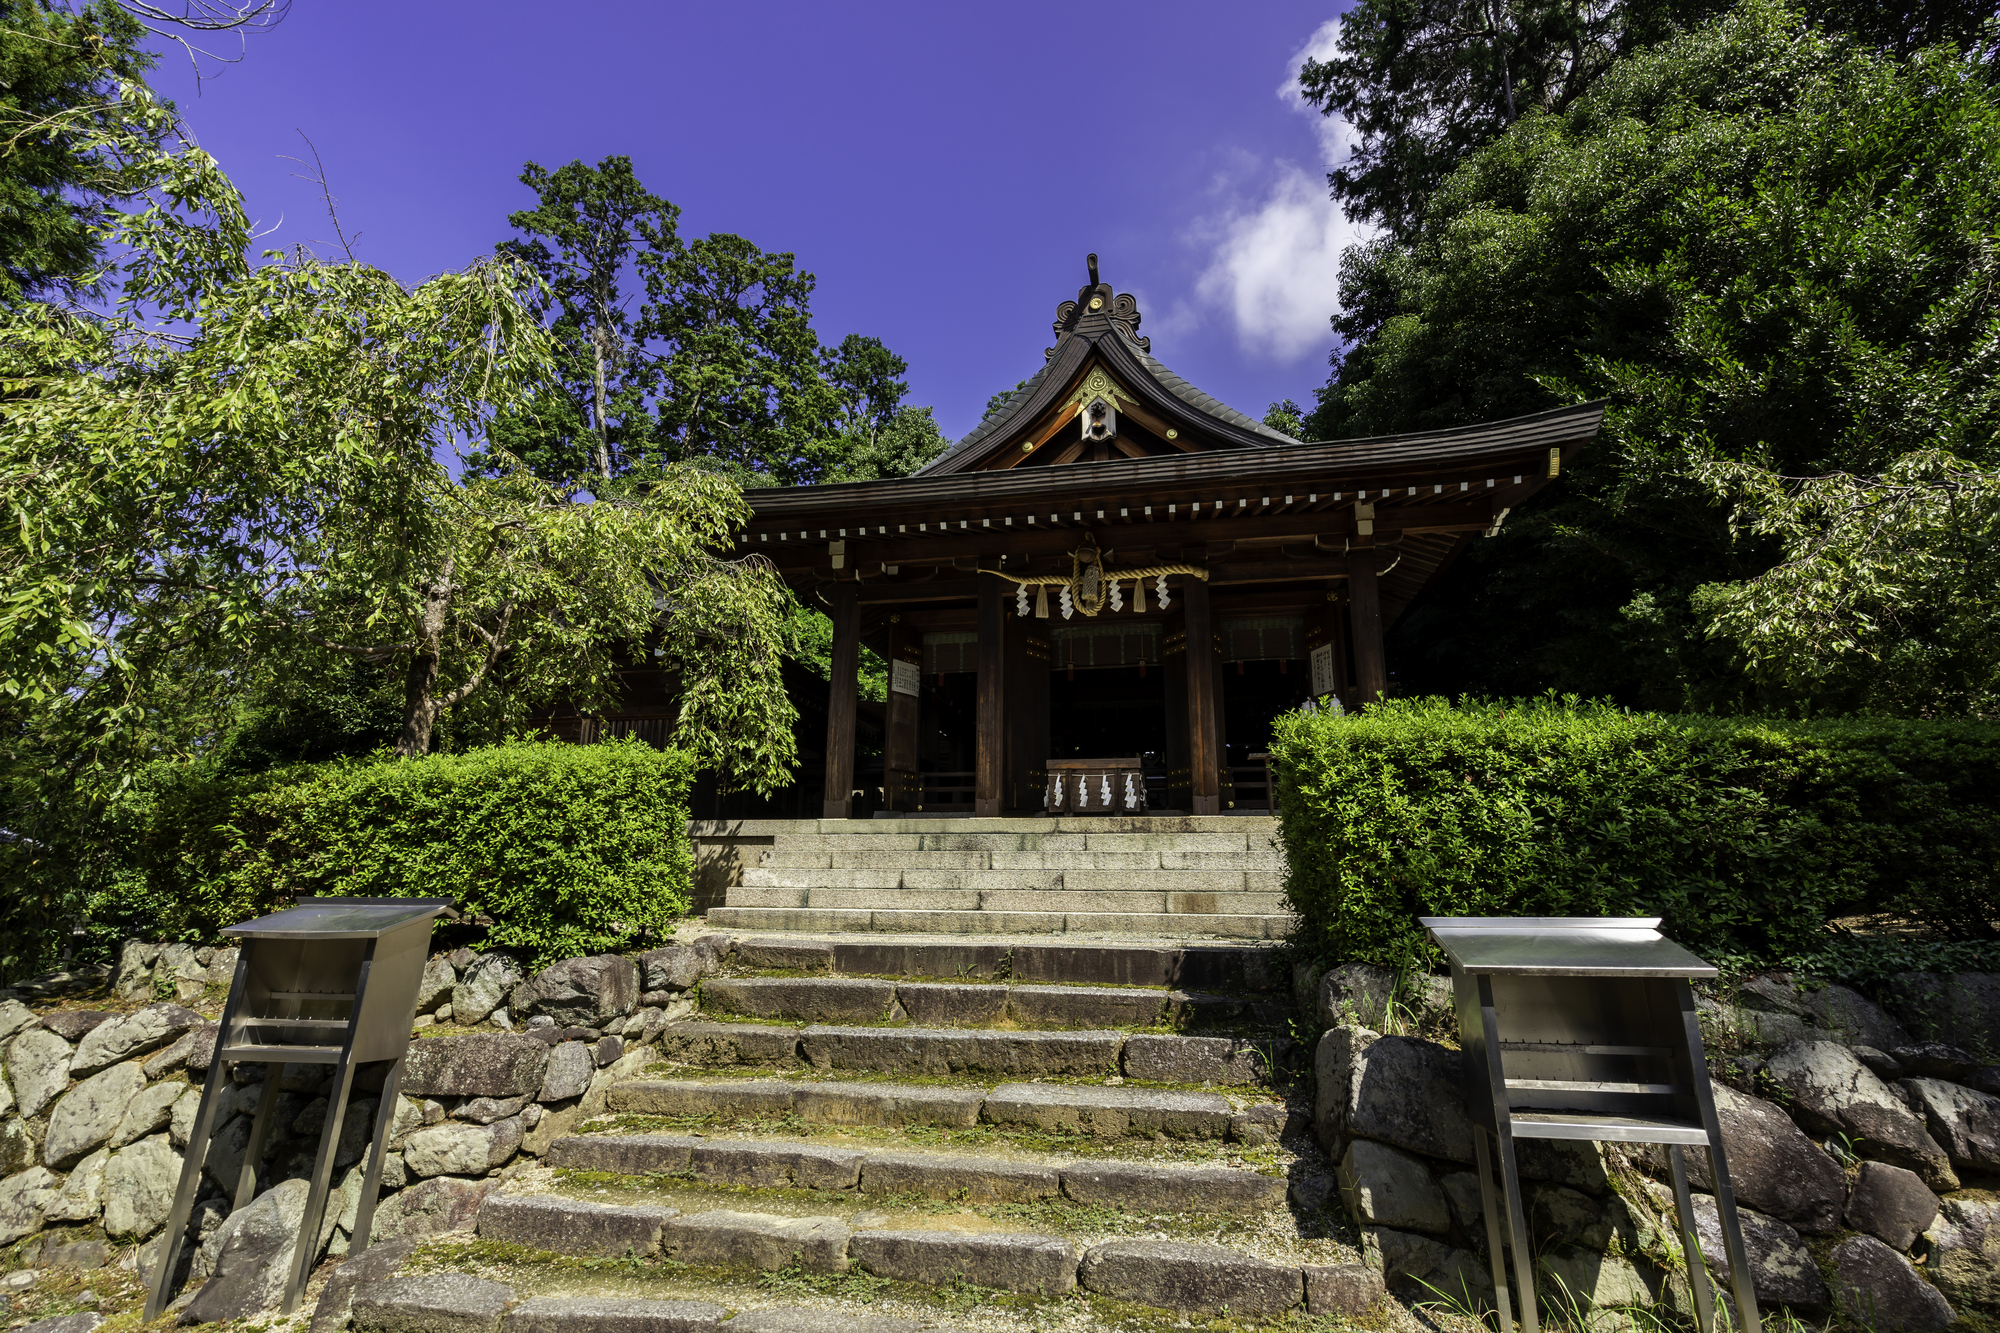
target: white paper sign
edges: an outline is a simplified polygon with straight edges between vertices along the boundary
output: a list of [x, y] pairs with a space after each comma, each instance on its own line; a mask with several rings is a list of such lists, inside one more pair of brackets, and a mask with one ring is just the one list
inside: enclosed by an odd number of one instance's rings
[[1329, 643], [1313, 648], [1310, 655], [1311, 685], [1312, 693], [1316, 697], [1333, 692], [1336, 688], [1333, 659], [1333, 645]]
[[891, 659], [891, 669], [890, 690], [912, 696], [920, 695], [920, 668], [916, 663], [900, 659]]

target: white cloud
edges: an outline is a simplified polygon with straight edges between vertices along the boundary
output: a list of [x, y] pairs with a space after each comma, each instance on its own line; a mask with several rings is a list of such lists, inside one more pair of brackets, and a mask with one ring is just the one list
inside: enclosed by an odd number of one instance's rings
[[1332, 339], [1328, 321], [1337, 311], [1338, 258], [1346, 246], [1370, 238], [1374, 229], [1348, 220], [1341, 208], [1328, 197], [1323, 168], [1340, 165], [1352, 148], [1352, 128], [1337, 117], [1324, 117], [1299, 95], [1297, 75], [1306, 57], [1324, 59], [1333, 54], [1340, 30], [1338, 18], [1324, 23], [1288, 62], [1286, 79], [1277, 90], [1279, 99], [1313, 121], [1323, 166], [1316, 172], [1283, 160], [1260, 166], [1251, 189], [1234, 188], [1232, 194], [1262, 196], [1253, 206], [1228, 208], [1198, 223], [1194, 233], [1212, 248], [1209, 261], [1195, 288], [1201, 301], [1229, 312], [1245, 349], [1286, 363], [1324, 351]]

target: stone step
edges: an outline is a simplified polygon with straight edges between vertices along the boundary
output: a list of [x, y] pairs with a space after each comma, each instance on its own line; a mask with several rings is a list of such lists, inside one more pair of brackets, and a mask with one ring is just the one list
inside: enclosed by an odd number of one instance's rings
[[[855, 1191], [865, 1196], [909, 1195], [974, 1202], [1032, 1202], [1055, 1199], [1136, 1210], [1242, 1215], [1283, 1207], [1288, 1192], [1285, 1179], [1236, 1166], [1171, 1166], [1111, 1160], [1029, 1160], [937, 1151], [855, 1150], [819, 1144], [762, 1140], [730, 1140], [664, 1135], [571, 1135], [552, 1144], [547, 1165], [561, 1169], [634, 1176], [683, 1175], [699, 1183], [737, 1187]], [[595, 1204], [578, 1210], [575, 1223], [580, 1234], [606, 1236], [619, 1226], [624, 1243], [637, 1238], [644, 1217]], [[527, 1203], [502, 1204], [501, 1226], [508, 1208], [527, 1210]], [[496, 1235], [496, 1239], [532, 1243], [514, 1236]], [[601, 1246], [594, 1253], [619, 1253]]]
[[[1307, 1312], [1358, 1314], [1347, 1285], [1368, 1282], [1352, 1265], [1321, 1266], [1273, 1262], [1230, 1247], [1175, 1241], [1081, 1238], [1001, 1228], [976, 1232], [854, 1225], [867, 1219], [726, 1209], [701, 1211], [588, 1204], [558, 1195], [519, 1195], [503, 1190], [483, 1203], [475, 1225], [481, 1238], [557, 1255], [601, 1256], [606, 1236], [622, 1225], [626, 1256], [678, 1263], [689, 1268], [773, 1272], [795, 1266], [807, 1273], [842, 1274], [858, 1270], [877, 1278], [934, 1289], [959, 1285], [1057, 1298], [1078, 1290], [1173, 1311], [1261, 1318], [1304, 1307]], [[424, 1275], [362, 1286], [354, 1296], [354, 1326], [369, 1333], [494, 1325], [452, 1320], [436, 1299], [455, 1284]], [[523, 1306], [506, 1309], [513, 1291], [488, 1281], [487, 1322], [503, 1311], [510, 1322]], [[464, 1285], [481, 1280], [457, 1275], [436, 1275]], [[393, 1315], [399, 1300], [407, 1304], [403, 1319]], [[429, 1304], [417, 1305], [412, 1296], [428, 1296]]]
[[920, 935], [800, 933], [736, 935], [690, 927], [682, 937], [687, 942], [706, 941], [737, 967], [850, 976], [968, 978], [1051, 984], [1177, 987], [1192, 991], [1285, 994], [1287, 967], [1272, 946], [1237, 939], [1190, 943], [1183, 934], [1090, 940], [980, 933], [962, 939]]
[[734, 930], [815, 933], [877, 931], [893, 933], [1058, 935], [1083, 934], [1280, 941], [1289, 937], [1297, 921], [1291, 914], [1228, 914], [1194, 911], [1150, 913], [1072, 912], [992, 912], [961, 909], [907, 910], [890, 908], [746, 907], [725, 906], [710, 909], [704, 921], [711, 927]]
[[1114, 1030], [1016, 1031], [965, 1028], [811, 1025], [802, 1028], [698, 1021], [670, 1024], [659, 1032], [660, 1056], [666, 1062], [706, 1066], [752, 1065], [781, 1069], [809, 1067], [823, 1072], [860, 1071], [909, 1076], [1118, 1076], [1160, 1083], [1248, 1086], [1264, 1084], [1299, 1058], [1299, 1048], [1287, 1037], [1254, 1038], [1129, 1034]]
[[1276, 817], [1249, 813], [1205, 816], [1176, 815], [1044, 816], [792, 820], [690, 820], [690, 835], [697, 838], [740, 838], [826, 836], [856, 839], [908, 836], [941, 838], [977, 835], [1022, 836], [1127, 834], [1145, 836], [1212, 834], [1269, 840], [1279, 826]]
[[784, 839], [746, 859], [746, 871], [831, 869], [939, 871], [950, 870], [1024, 871], [1172, 871], [1231, 870], [1278, 872], [1285, 869], [1281, 854], [1270, 848], [1216, 850], [1208, 847], [1155, 850], [1105, 850], [1073, 848], [929, 850], [903, 847], [842, 848], [825, 846], [832, 837]]
[[1282, 874], [1279, 870], [1219, 869], [1004, 870], [889, 866], [876, 868], [752, 868], [742, 871], [742, 887], [764, 889], [956, 890], [1034, 892], [1195, 894], [1282, 893]]
[[1171, 1138], [1266, 1143], [1283, 1132], [1287, 1111], [1278, 1103], [1255, 1103], [1243, 1110], [1220, 1093], [1143, 1088], [1017, 1082], [991, 1087], [859, 1082], [795, 1082], [778, 1079], [733, 1080], [637, 1079], [607, 1089], [607, 1107], [615, 1114], [669, 1117], [792, 1118], [814, 1124], [901, 1127], [923, 1125], [962, 1129], [984, 1124], [1023, 1129], [1084, 1133], [1103, 1140], [1158, 1133]]
[[1290, 1018], [1290, 1009], [1274, 1001], [1254, 1001], [1240, 995], [1203, 994], [1160, 988], [1058, 986], [1027, 984], [924, 982], [825, 977], [717, 977], [702, 984], [701, 1007], [707, 1012], [818, 1023], [862, 1022], [905, 1019], [923, 1027], [986, 1027], [1008, 1024], [1025, 1029], [1052, 1029], [1171, 1026], [1179, 1027], [1250, 1026], [1281, 1028]]
[[735, 886], [727, 889], [724, 907], [847, 910], [949, 911], [1054, 914], [1188, 914], [1277, 915], [1289, 910], [1283, 894], [1276, 892], [1157, 891], [1005, 890], [939, 889], [905, 887], [851, 888]]

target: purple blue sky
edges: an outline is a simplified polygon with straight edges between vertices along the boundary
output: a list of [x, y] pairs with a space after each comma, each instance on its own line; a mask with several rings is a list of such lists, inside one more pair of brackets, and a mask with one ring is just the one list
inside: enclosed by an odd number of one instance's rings
[[464, 264], [507, 235], [506, 213], [531, 204], [519, 167], [627, 154], [646, 186], [682, 207], [682, 235], [735, 231], [767, 249], [789, 250], [818, 278], [814, 321], [826, 342], [855, 331], [879, 336], [910, 362], [911, 402], [931, 405], [953, 439], [974, 425], [988, 396], [1038, 368], [1055, 306], [1085, 282], [1084, 253], [1099, 252], [1105, 280], [1137, 295], [1155, 353], [1198, 386], [1256, 416], [1275, 398], [1305, 401], [1325, 378], [1338, 250], [1358, 235], [1326, 198], [1323, 172], [1340, 147], [1338, 127], [1301, 106], [1290, 88], [1301, 56], [1329, 45], [1342, 0], [1262, 0], [1258, 3], [767, 4], [597, 3], [562, 12], [543, 4], [296, 0], [289, 18], [197, 93], [185, 60], [164, 59], [156, 82], [244, 190], [269, 248], [331, 237], [315, 186], [298, 177], [302, 130], [316, 145], [358, 256], [410, 282]]

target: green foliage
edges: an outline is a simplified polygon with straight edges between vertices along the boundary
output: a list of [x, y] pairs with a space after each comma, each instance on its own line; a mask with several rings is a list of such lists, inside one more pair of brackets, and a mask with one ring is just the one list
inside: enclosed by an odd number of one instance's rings
[[1421, 915], [1518, 916], [1659, 915], [1669, 934], [1700, 952], [1768, 961], [1828, 947], [1828, 922], [1858, 914], [1881, 914], [1953, 938], [1993, 938], [2000, 915], [2000, 725], [1893, 721], [1797, 723], [1642, 714], [1552, 697], [1525, 703], [1390, 701], [1359, 715], [1287, 714], [1274, 727], [1288, 890], [1309, 949], [1393, 965], [1422, 952]]
[[898, 408], [880, 430], [864, 438], [852, 436], [845, 437], [846, 448], [829, 465], [823, 478], [825, 482], [863, 481], [910, 476], [941, 454], [950, 445], [935, 422], [932, 408], [905, 405]]
[[1281, 402], [1270, 403], [1262, 424], [1298, 439], [1304, 439], [1306, 430], [1305, 413], [1295, 401], [1287, 399]]
[[92, 928], [112, 938], [132, 929], [156, 938], [212, 943], [221, 927], [280, 908], [300, 893], [450, 897], [467, 916], [491, 917], [488, 944], [521, 950], [538, 963], [625, 947], [643, 931], [660, 932], [689, 909], [693, 868], [685, 804], [695, 766], [690, 756], [626, 741], [593, 746], [522, 742], [408, 761], [337, 761], [230, 776], [203, 765], [162, 765], [148, 774], [119, 810], [118, 824], [142, 849], [136, 867], [114, 878], [91, 905]]
[[[1986, 298], [1998, 262], [1991, 234], [2000, 213], [2000, 98], [1980, 57], [1940, 47], [1902, 60], [1816, 30], [1785, 9], [1751, 0], [1712, 25], [1621, 59], [1560, 114], [1533, 112], [1467, 159], [1440, 185], [1410, 240], [1383, 238], [1346, 256], [1340, 331], [1351, 343], [1315, 414], [1314, 437], [1361, 436], [1495, 419], [1598, 396], [1613, 401], [1604, 433], [1551, 491], [1490, 542], [1477, 542], [1430, 600], [1400, 624], [1392, 652], [1406, 687], [1512, 694], [1553, 686], [1660, 708], [1807, 710], [1823, 702], [1765, 676], [1746, 679], [1730, 646], [1709, 641], [1694, 589], [1753, 578], [1782, 556], [1776, 535], [1733, 524], [1730, 506], [1700, 474], [1710, 460], [1750, 463], [1793, 477], [1839, 472], [1878, 477], [1905, 453], [1941, 448], [1980, 468], [2000, 462], [2000, 400], [1990, 390], [2000, 315]], [[1862, 690], [1829, 705], [1903, 708], [1892, 690]]]
[[[796, 606], [793, 611], [788, 627], [789, 636], [786, 655], [823, 679], [831, 679], [832, 625], [829, 617], [812, 607]], [[863, 643], [859, 648], [857, 667], [857, 691], [860, 698], [876, 702], [885, 701], [887, 688], [887, 665], [879, 654]]]
[[25, 301], [81, 296], [96, 290], [96, 275], [104, 254], [103, 225], [119, 193], [119, 155], [102, 133], [125, 118], [119, 85], [139, 80], [157, 61], [143, 46], [147, 32], [135, 18], [108, 0], [71, 6], [36, 0], [14, 0], [0, 9], [0, 308], [17, 308]]

